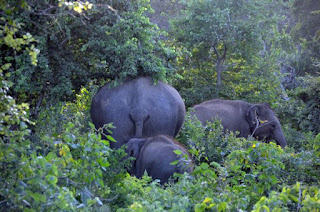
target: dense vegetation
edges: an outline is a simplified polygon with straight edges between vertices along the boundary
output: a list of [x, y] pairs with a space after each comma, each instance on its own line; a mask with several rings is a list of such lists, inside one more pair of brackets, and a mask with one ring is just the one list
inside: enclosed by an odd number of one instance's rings
[[[0, 100], [0, 211], [220, 211], [320, 211], [320, 50], [320, 2], [316, 0], [293, 0], [281, 1], [259, 0], [248, 1], [244, 0], [151, 0], [92, 0], [88, 1], [42, 0], [0, 0]], [[288, 148], [282, 149], [273, 143], [266, 144], [251, 138], [245, 139], [224, 131], [219, 123], [212, 123], [205, 127], [188, 117], [177, 139], [188, 147], [196, 165], [193, 174], [178, 176], [180, 181], [163, 186], [146, 176], [140, 179], [129, 176], [125, 169], [131, 162], [122, 160], [125, 154], [123, 149], [116, 150], [110, 149], [109, 144], [114, 139], [102, 140], [99, 133], [90, 122], [89, 110], [92, 97], [101, 85], [112, 80], [115, 84], [128, 77], [135, 78], [141, 76], [151, 76], [156, 80], [167, 81], [176, 88], [184, 99], [187, 107], [212, 98], [240, 99], [250, 102], [268, 102], [278, 115], [288, 142]], [[112, 125], [107, 125], [108, 130], [112, 130]]]

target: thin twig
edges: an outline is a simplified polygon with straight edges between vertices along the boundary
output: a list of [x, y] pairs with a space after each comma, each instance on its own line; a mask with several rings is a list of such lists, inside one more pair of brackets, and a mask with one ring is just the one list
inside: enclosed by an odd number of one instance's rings
[[299, 212], [301, 207], [300, 202], [301, 204], [301, 186], [299, 186], [299, 200], [298, 201], [297, 212]]
[[259, 127], [259, 123], [260, 123], [257, 117], [257, 114], [255, 110], [255, 117], [256, 121], [255, 119], [256, 123], [256, 126], [254, 130], [251, 135], [252, 138], [254, 135], [254, 134], [258, 128]]
[[113, 201], [118, 198], [119, 194], [117, 193], [115, 196], [109, 199], [101, 199], [101, 198], [99, 199], [106, 203], [109, 203]]

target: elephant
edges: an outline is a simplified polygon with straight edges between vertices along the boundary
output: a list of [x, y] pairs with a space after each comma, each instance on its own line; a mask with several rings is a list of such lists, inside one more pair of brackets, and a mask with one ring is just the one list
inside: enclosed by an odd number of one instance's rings
[[[132, 157], [136, 159], [132, 163], [131, 169], [128, 171], [131, 175], [135, 175], [137, 178], [141, 178], [145, 171], [151, 176], [153, 180], [159, 179], [161, 184], [168, 182], [169, 178], [175, 173], [182, 173], [186, 172], [191, 173], [193, 169], [193, 163], [186, 149], [179, 143], [171, 138], [167, 136], [161, 135], [145, 138], [133, 138], [129, 140], [126, 144], [127, 148], [126, 150], [128, 157]], [[175, 154], [176, 150], [180, 150], [180, 154]], [[180, 161], [176, 164], [169, 164], [176, 161]]]
[[268, 143], [273, 138], [279, 146], [280, 145], [283, 149], [287, 144], [286, 139], [283, 133], [280, 122], [273, 111], [267, 103], [261, 104], [252, 104], [244, 101], [238, 100], [227, 100], [215, 99], [213, 100], [209, 100], [197, 105], [192, 107], [191, 115], [195, 115], [199, 121], [201, 121], [202, 125], [206, 125], [207, 121], [213, 121], [216, 119], [221, 121], [222, 126], [226, 129], [234, 132], [239, 131], [239, 137], [245, 137], [252, 136], [260, 140], [264, 140]]
[[[110, 82], [100, 88], [93, 98], [90, 111], [92, 121], [96, 128], [103, 127], [104, 124], [112, 123], [116, 127], [112, 133], [112, 137], [117, 141], [109, 143], [111, 148], [117, 149], [127, 142], [130, 138], [149, 137], [161, 134], [175, 137], [182, 126], [185, 118], [185, 105], [179, 93], [170, 85], [160, 81], [155, 85], [151, 77], [141, 77], [136, 79], [127, 79], [121, 84], [115, 87], [110, 87]], [[109, 133], [105, 130], [105, 134]]]

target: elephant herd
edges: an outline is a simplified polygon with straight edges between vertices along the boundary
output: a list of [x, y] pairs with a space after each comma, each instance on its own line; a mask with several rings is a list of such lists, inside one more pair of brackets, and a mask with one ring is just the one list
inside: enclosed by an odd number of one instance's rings
[[[185, 117], [185, 107], [184, 102], [180, 95], [173, 87], [160, 81], [155, 85], [152, 79], [147, 77], [142, 77], [133, 80], [129, 79], [125, 81], [120, 85], [112, 88], [108, 83], [101, 88], [93, 98], [90, 112], [92, 121], [96, 128], [101, 128], [105, 124], [112, 123], [116, 127], [112, 133], [112, 137], [117, 141], [109, 143], [111, 148], [117, 149], [125, 144], [128, 157], [133, 157], [132, 165], [128, 172], [133, 175], [139, 178], [143, 175], [145, 171], [154, 179], [159, 179], [161, 183], [165, 183], [175, 173], [193, 172], [193, 163], [185, 147], [173, 139], [182, 127]], [[221, 100], [217, 99], [204, 102], [194, 106], [191, 113], [197, 117], [204, 126], [208, 121], [220, 120], [225, 129], [232, 131], [238, 131], [241, 137], [253, 136], [260, 140], [264, 140], [268, 141], [274, 139], [283, 149], [286, 145], [286, 140], [281, 129], [280, 123], [273, 111], [267, 104], [251, 104], [243, 101], [227, 100]], [[108, 134], [107, 130], [103, 133]]]

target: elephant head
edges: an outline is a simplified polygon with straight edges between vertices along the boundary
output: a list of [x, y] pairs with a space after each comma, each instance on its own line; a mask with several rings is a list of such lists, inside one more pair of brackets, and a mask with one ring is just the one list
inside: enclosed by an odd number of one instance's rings
[[268, 142], [273, 139], [275, 140], [277, 144], [284, 148], [287, 144], [285, 137], [282, 131], [280, 123], [275, 114], [272, 110], [268, 104], [257, 104], [253, 105], [248, 109], [246, 114], [246, 118], [249, 124], [251, 133], [251, 136], [255, 137], [260, 140], [264, 140], [265, 139], [267, 143]]
[[[130, 139], [127, 143], [127, 147], [126, 152], [128, 153], [128, 157], [134, 157], [136, 160], [133, 161], [131, 169], [127, 171], [132, 175], [134, 175], [138, 178], [141, 178], [145, 172], [154, 179], [159, 179], [161, 184], [165, 184], [174, 173], [181, 173], [187, 172], [191, 173], [193, 169], [193, 164], [187, 151], [184, 147], [173, 139], [164, 135], [158, 135], [153, 137], [143, 138], [134, 138]], [[179, 155], [174, 152], [178, 150], [185, 154]], [[171, 164], [176, 161], [179, 162], [176, 164]]]
[[134, 171], [135, 169], [135, 165], [136, 161], [139, 156], [140, 151], [142, 147], [146, 141], [146, 139], [138, 138], [131, 138], [126, 144], [127, 148], [126, 149], [127, 157], [132, 157], [136, 159], [131, 162], [131, 168], [128, 172], [135, 175]]

